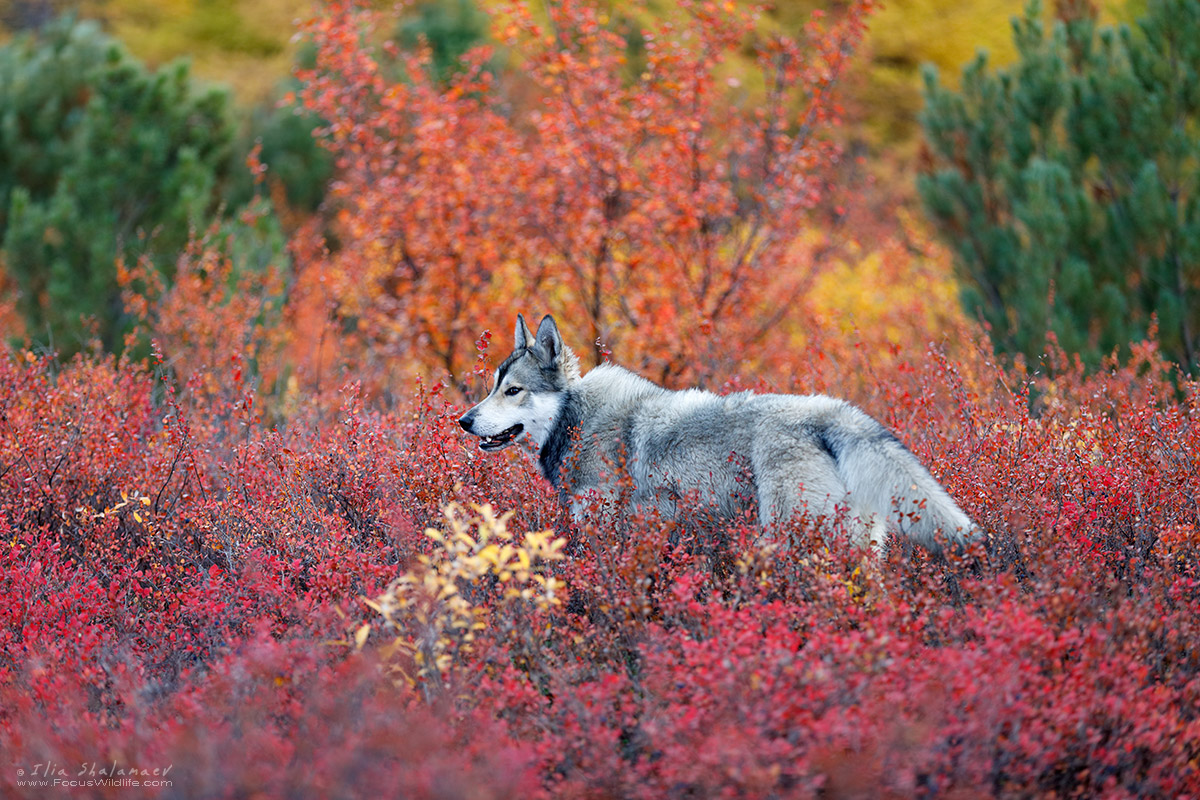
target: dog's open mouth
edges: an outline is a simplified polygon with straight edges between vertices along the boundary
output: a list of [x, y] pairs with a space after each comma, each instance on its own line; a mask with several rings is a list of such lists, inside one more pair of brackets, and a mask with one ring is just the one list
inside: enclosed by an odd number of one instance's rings
[[497, 434], [490, 436], [481, 436], [480, 446], [482, 450], [489, 451], [501, 449], [509, 444], [518, 436], [523, 432], [523, 424], [517, 424]]

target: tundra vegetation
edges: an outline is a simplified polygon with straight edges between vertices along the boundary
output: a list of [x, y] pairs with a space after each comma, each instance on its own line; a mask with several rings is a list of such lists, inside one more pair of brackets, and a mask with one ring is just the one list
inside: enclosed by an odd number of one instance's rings
[[[1187, 302], [1152, 313], [1170, 261], [1194, 294], [1195, 251], [1180, 246], [1196, 207], [1194, 159], [1163, 152], [1122, 171], [1139, 197], [1178, 187], [1128, 243], [1132, 279], [1120, 284], [1114, 250], [1092, 263], [1045, 211], [1093, 215], [1092, 243], [1110, 241], [1128, 194], [1097, 192], [1105, 164], [1074, 140], [1080, 91], [1174, 77], [1137, 47], [1162, 31], [1152, 2], [1141, 27], [1080, 39], [1103, 23], [1081, 2], [1017, 23], [1020, 80], [975, 64], [958, 89], [930, 81], [922, 194], [948, 250], [843, 129], [872, 129], [852, 105], [875, 70], [855, 66], [874, 4], [851, 1], [798, 25], [737, 3], [692, 2], [654, 16], [576, 0], [411, 14], [331, 0], [299, 27], [305, 46], [282, 114], [278, 135], [255, 146], [232, 129], [226, 100], [191, 85], [190, 72], [144, 65], [80, 22], [13, 38], [0, 53], [0, 111], [3, 265], [8, 287], [0, 392], [0, 795], [45, 797], [30, 779], [95, 780], [101, 770], [170, 771], [147, 796], [647, 797], [1144, 797], [1200, 794], [1200, 389], [1183, 363]], [[570, 344], [592, 365], [610, 356], [667, 385], [825, 393], [850, 399], [890, 426], [990, 536], [986, 547], [943, 557], [900, 545], [872, 558], [837, 537], [839, 520], [797, 519], [791, 547], [764, 546], [750, 521], [716, 526], [642, 518], [573, 523], [523, 453], [481, 454], [455, 422], [490, 379], [516, 311], [554, 311]], [[1105, 304], [1124, 286], [1128, 328], [1119, 342], [1073, 326], [1084, 290], [1009, 305], [1003, 328], [988, 305], [953, 224], [986, 220], [989, 240], [1030, 249], [1040, 287], [1088, 262]], [[1006, 133], [1015, 149], [1032, 106], [1016, 93], [1041, 65], [1071, 72], [1070, 92], [1045, 107], [1044, 152], [1018, 169], [999, 163], [1026, 152], [955, 150]], [[91, 274], [107, 281], [90, 323], [65, 314], [59, 295], [81, 304]], [[89, 61], [98, 84], [62, 91], [64, 54]], [[976, 208], [951, 171], [988, 168], [986, 204]], [[315, 141], [334, 177], [313, 194], [302, 179]], [[189, 191], [157, 187], [141, 209], [113, 199], [157, 176]], [[1191, 117], [1161, 136], [1123, 137], [1122, 148], [1187, 141]], [[135, 238], [101, 235], [102, 213], [133, 214]], [[1106, 105], [1142, 115], [1159, 108], [1131, 90]], [[130, 787], [99, 783], [70, 789], [79, 796], [126, 797]], [[1041, 314], [1040, 342], [1012, 339], [1026, 313]], [[1195, 49], [1180, 46], [1172, 68], [1196, 70]], [[31, 290], [40, 274], [77, 289]], [[1014, 120], [983, 133], [982, 111]], [[100, 140], [111, 161], [84, 164]], [[51, 259], [39, 274], [23, 252]]]

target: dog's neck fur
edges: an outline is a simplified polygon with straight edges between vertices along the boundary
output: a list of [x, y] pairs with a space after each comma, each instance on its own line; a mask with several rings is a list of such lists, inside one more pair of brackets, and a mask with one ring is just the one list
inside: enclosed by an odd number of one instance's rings
[[583, 379], [579, 377], [578, 369], [566, 379], [564, 390], [559, 394], [558, 405], [548, 423], [544, 438], [534, 435], [539, 447], [538, 463], [543, 476], [559, 491], [570, 489], [561, 485], [563, 464], [574, 446], [583, 421], [585, 409], [595, 402], [594, 389], [589, 392], [589, 382], [599, 381], [608, 397], [617, 405], [636, 404], [649, 396], [663, 393], [667, 390], [617, 365], [605, 364], [592, 369]]
[[582, 413], [580, 399], [573, 390], [569, 389], [561, 395], [560, 404], [548, 434], [539, 451], [538, 463], [543, 475], [555, 488], [559, 488], [561, 469], [564, 460], [571, 449], [572, 442], [582, 420]]
[[564, 460], [569, 452], [582, 420], [582, 401], [577, 391], [582, 378], [578, 358], [570, 348], [564, 346], [560, 352], [559, 371], [563, 384], [558, 407], [549, 425], [549, 431], [540, 443], [538, 463], [543, 476], [556, 488], [560, 488], [561, 471]]

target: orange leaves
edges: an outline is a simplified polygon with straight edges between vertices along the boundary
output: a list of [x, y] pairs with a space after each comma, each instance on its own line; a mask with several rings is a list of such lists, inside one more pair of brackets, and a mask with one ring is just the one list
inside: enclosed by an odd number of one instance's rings
[[[521, 2], [510, 3], [497, 18], [495, 37], [508, 45], [514, 69], [492, 76], [483, 48], [465, 56], [462, 71], [439, 86], [423, 54], [380, 60], [390, 49], [372, 44], [384, 20], [350, 3], [331, 2], [321, 20], [308, 26], [318, 48], [317, 69], [302, 74], [304, 104], [330, 121], [321, 136], [338, 157], [342, 172], [330, 195], [328, 229], [310, 225], [303, 252], [330, 251], [316, 263], [300, 265], [327, 277], [331, 311], [357, 331], [349, 362], [382, 370], [437, 369], [461, 380], [473, 364], [468, 342], [516, 310], [553, 311], [572, 321], [577, 344], [586, 341], [620, 347], [624, 358], [666, 380], [701, 380], [728, 373], [763, 344], [761, 316], [795, 325], [803, 321], [789, 312], [818, 264], [797, 258], [793, 243], [822, 194], [821, 174], [835, 152], [822, 132], [837, 115], [829, 94], [842, 62], [860, 35], [867, 3], [854, 4], [834, 23], [810, 28], [798, 39], [760, 37], [755, 14], [728, 3], [692, 3], [643, 31], [591, 3], [563, 0], [548, 5], [546, 26]], [[731, 96], [721, 65], [746, 47], [755, 50], [768, 96], [763, 104]], [[726, 363], [702, 361], [709, 349], [694, 341], [701, 327], [720, 332], [730, 357]]]
[[150, 261], [144, 258], [131, 268], [118, 263], [118, 278], [127, 311], [137, 318], [142, 328], [129, 335], [131, 344], [139, 335], [150, 338], [159, 354], [165, 350], [172, 369], [208, 400], [235, 405], [249, 416], [253, 400], [246, 390], [259, 380], [269, 385], [278, 377], [281, 366], [278, 355], [284, 343], [285, 330], [278, 324], [285, 284], [271, 230], [258, 227], [267, 218], [263, 204], [252, 204], [234, 221], [222, 226], [215, 223], [201, 235], [194, 235], [177, 260], [176, 269], [169, 286]]

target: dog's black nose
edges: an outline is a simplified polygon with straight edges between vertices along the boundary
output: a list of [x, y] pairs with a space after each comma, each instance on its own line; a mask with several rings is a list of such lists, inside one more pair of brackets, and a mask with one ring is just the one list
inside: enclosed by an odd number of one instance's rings
[[472, 412], [468, 412], [459, 419], [459, 424], [464, 431], [471, 432], [472, 426], [473, 426], [474, 416]]

